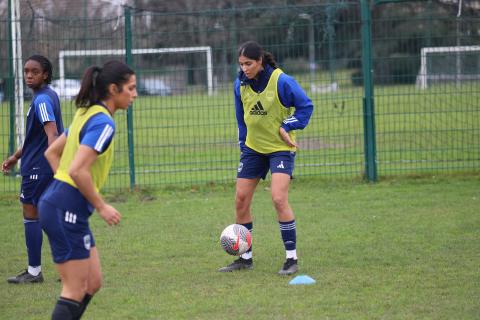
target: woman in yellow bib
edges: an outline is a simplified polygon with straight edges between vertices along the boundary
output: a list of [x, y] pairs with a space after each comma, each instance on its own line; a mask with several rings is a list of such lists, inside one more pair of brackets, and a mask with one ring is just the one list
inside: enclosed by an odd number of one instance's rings
[[118, 211], [104, 201], [99, 192], [107, 178], [113, 158], [115, 123], [112, 117], [117, 110], [126, 110], [137, 96], [135, 73], [126, 64], [113, 60], [100, 67], [94, 66], [87, 69], [81, 83], [81, 87], [76, 99], [77, 111], [69, 128], [44, 153], [55, 174], [54, 180], [42, 196], [39, 204], [40, 222], [49, 240], [54, 261], [60, 274], [62, 285], [61, 295], [52, 313], [52, 319], [80, 319], [93, 295], [100, 289], [102, 277], [99, 258], [92, 232], [89, 227], [88, 219], [95, 209], [109, 225], [119, 224], [121, 216]]
[[[265, 179], [267, 173], [271, 170], [271, 193], [273, 204], [277, 213], [281, 235], [286, 252], [286, 259], [278, 274], [283, 275], [289, 275], [298, 271], [298, 260], [296, 250], [296, 230], [295, 217], [288, 201], [288, 190], [294, 167], [294, 162], [297, 145], [295, 139], [295, 131], [305, 128], [309, 121], [313, 110], [313, 103], [294, 79], [281, 71], [271, 53], [267, 52], [257, 43], [252, 40], [241, 45], [238, 52], [238, 59], [241, 70], [234, 84], [235, 103], [239, 137], [239, 145], [241, 153], [237, 175], [236, 192], [236, 223], [241, 224], [252, 232], [253, 226], [253, 220], [251, 212], [251, 204], [256, 187], [261, 179]], [[220, 273], [253, 268], [252, 248], [232, 263], [219, 269]]]

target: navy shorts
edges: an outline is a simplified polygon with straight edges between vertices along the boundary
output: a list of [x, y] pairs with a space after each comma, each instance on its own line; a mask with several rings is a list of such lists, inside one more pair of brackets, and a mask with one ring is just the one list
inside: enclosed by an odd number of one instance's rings
[[62, 209], [47, 201], [41, 199], [38, 206], [40, 221], [42, 228], [48, 237], [54, 262], [58, 264], [71, 260], [86, 259], [90, 257], [90, 249], [95, 246], [93, 235], [89, 227], [88, 220], [90, 213], [73, 210], [68, 210]]
[[40, 197], [45, 190], [48, 186], [53, 180], [53, 175], [43, 175], [33, 174], [26, 176], [22, 176], [21, 188], [20, 193], [20, 201], [24, 204], [30, 204], [36, 206], [38, 204]]
[[247, 147], [244, 147], [241, 154], [240, 161], [237, 171], [237, 178], [245, 178], [249, 179], [260, 178], [265, 179], [266, 176], [269, 170], [273, 173], [281, 173], [288, 174], [291, 178], [292, 176], [294, 168], [295, 152], [285, 151], [281, 151], [268, 154], [261, 154]]

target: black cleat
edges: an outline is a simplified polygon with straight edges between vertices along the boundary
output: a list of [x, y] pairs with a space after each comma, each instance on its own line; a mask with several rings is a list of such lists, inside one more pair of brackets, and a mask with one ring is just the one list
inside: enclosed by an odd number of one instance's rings
[[232, 263], [227, 266], [223, 267], [218, 270], [220, 272], [230, 272], [245, 269], [253, 269], [253, 259], [244, 259], [240, 257]]
[[41, 272], [36, 276], [31, 275], [27, 270], [24, 270], [24, 271], [16, 276], [8, 278], [6, 282], [16, 284], [29, 283], [40, 283], [44, 281], [43, 276]]
[[297, 260], [292, 258], [290, 258], [286, 260], [282, 268], [278, 273], [280, 275], [290, 275], [295, 273], [298, 271], [298, 267]]

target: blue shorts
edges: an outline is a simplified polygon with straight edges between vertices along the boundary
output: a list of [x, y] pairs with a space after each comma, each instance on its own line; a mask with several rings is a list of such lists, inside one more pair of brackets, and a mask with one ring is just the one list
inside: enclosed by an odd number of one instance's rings
[[285, 151], [281, 151], [268, 154], [261, 154], [247, 147], [244, 147], [241, 154], [240, 161], [237, 171], [237, 178], [245, 178], [249, 179], [260, 178], [265, 179], [269, 170], [273, 173], [281, 173], [288, 174], [291, 178], [292, 176], [294, 168], [295, 152]]
[[20, 201], [24, 204], [29, 204], [37, 206], [40, 197], [45, 190], [53, 179], [53, 175], [41, 175], [33, 174], [26, 176], [22, 176], [21, 188], [20, 193]]
[[[80, 198], [82, 197], [78, 190], [65, 183], [55, 180], [45, 192], [39, 201], [38, 208], [41, 227], [47, 235], [50, 243], [54, 263], [62, 263], [71, 260], [86, 259], [90, 257], [90, 249], [95, 246], [93, 235], [89, 227], [88, 219], [92, 213]], [[72, 197], [77, 191], [80, 196]], [[51, 201], [57, 197], [58, 201]]]

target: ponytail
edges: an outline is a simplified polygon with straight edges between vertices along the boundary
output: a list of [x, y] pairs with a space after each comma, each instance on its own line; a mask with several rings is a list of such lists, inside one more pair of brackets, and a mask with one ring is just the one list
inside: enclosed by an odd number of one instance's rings
[[267, 64], [271, 66], [271, 67], [275, 69], [278, 68], [278, 65], [272, 53], [264, 51], [263, 58], [263, 63], [264, 65]]
[[128, 81], [130, 77], [135, 72], [128, 66], [122, 62], [114, 60], [110, 60], [103, 65], [103, 67], [95, 66], [91, 66], [86, 70], [82, 79], [80, 90], [76, 98], [75, 103], [78, 108], [86, 107], [87, 108], [96, 103], [108, 97], [109, 93], [108, 88], [110, 84], [115, 84], [122, 91], [122, 85]]
[[75, 101], [76, 107], [87, 107], [93, 104], [99, 100], [99, 96], [96, 89], [96, 82], [98, 75], [102, 70], [102, 68], [95, 66], [90, 66], [85, 72], [83, 76], [80, 89]]

